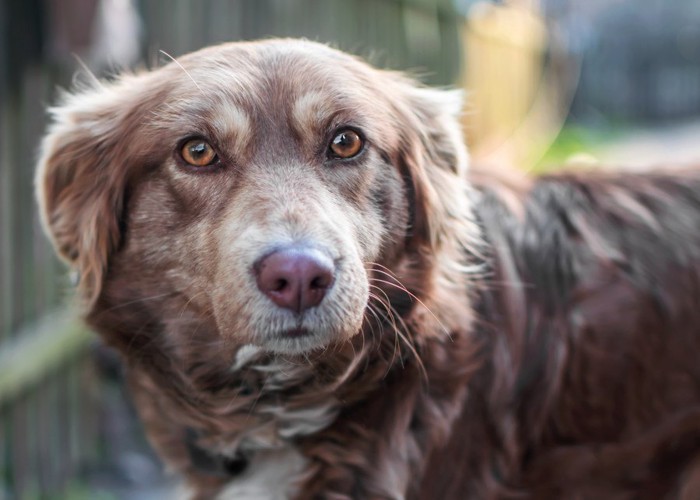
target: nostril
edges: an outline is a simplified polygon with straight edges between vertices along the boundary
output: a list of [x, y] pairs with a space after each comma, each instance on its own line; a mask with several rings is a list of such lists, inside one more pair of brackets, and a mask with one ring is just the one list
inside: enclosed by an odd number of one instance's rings
[[322, 289], [327, 287], [328, 285], [328, 280], [321, 276], [316, 276], [311, 282], [311, 288], [316, 289]]
[[309, 284], [309, 288], [316, 290], [323, 290], [331, 287], [333, 283], [334, 279], [334, 270], [332, 267], [324, 268], [323, 267], [318, 269], [316, 274], [311, 277]]
[[308, 309], [319, 305], [334, 282], [335, 276], [335, 266], [332, 259], [325, 252], [313, 247], [290, 246], [278, 250], [267, 255], [256, 262], [253, 268], [258, 288], [278, 306], [300, 313]]
[[272, 290], [277, 292], [281, 291], [289, 285], [288, 281], [284, 279], [278, 279]]

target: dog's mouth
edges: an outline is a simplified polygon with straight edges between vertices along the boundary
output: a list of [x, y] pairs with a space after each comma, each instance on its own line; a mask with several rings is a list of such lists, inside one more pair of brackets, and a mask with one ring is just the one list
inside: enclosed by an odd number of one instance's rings
[[272, 352], [291, 354], [296, 354], [307, 353], [324, 347], [328, 342], [334, 339], [311, 328], [301, 327], [294, 327], [275, 331], [273, 334], [268, 336], [266, 340], [259, 344], [262, 349]]
[[306, 337], [311, 335], [313, 333], [309, 329], [302, 327], [293, 328], [281, 331], [278, 335], [278, 337], [283, 338], [290, 338], [292, 339], [297, 338], [301, 338]]

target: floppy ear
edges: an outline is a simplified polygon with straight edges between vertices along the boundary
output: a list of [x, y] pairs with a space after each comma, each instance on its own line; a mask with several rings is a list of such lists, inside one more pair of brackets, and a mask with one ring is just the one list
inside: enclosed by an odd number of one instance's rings
[[466, 174], [468, 167], [468, 157], [459, 119], [462, 109], [462, 91], [451, 91], [425, 88], [404, 80], [403, 91], [405, 105], [401, 111], [402, 116], [399, 164], [411, 185], [414, 207], [413, 225], [408, 245], [419, 251], [421, 246], [428, 246], [433, 252], [448, 244], [455, 242], [469, 246], [467, 239], [478, 233], [473, 226]]
[[98, 297], [110, 254], [117, 248], [120, 242], [120, 223], [123, 211], [124, 193], [127, 181], [128, 142], [138, 122], [136, 88], [128, 78], [116, 84], [101, 86], [72, 95], [64, 96], [62, 104], [50, 110], [54, 120], [43, 142], [35, 180], [37, 196], [42, 222], [58, 253], [79, 274], [79, 289], [90, 304]]

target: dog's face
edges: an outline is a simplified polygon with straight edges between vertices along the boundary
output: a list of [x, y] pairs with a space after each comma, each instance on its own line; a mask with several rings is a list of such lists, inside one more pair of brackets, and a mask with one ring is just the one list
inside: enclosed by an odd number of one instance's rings
[[370, 295], [381, 300], [388, 277], [373, 279], [375, 272], [397, 273], [420, 264], [421, 255], [434, 252], [452, 212], [464, 209], [456, 199], [466, 160], [455, 118], [459, 105], [452, 94], [419, 88], [399, 75], [374, 69], [352, 57], [315, 43], [286, 40], [222, 45], [191, 54], [159, 69], [71, 96], [55, 111], [56, 123], [45, 142], [37, 181], [45, 223], [60, 253], [80, 272], [82, 290], [93, 308], [122, 308], [137, 304], [172, 302], [166, 322], [194, 316], [197, 326], [186, 331], [193, 338], [200, 328], [231, 345], [251, 344], [270, 352], [302, 353], [348, 339], [360, 331]]

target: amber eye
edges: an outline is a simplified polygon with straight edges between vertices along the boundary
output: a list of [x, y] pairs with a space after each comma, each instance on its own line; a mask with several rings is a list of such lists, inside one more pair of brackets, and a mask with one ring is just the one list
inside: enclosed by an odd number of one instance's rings
[[331, 142], [330, 147], [331, 155], [336, 158], [346, 159], [351, 158], [359, 154], [363, 147], [363, 141], [357, 132], [350, 129], [344, 129], [337, 133]]
[[218, 158], [213, 148], [209, 143], [202, 139], [193, 139], [186, 142], [181, 149], [181, 155], [185, 162], [193, 166], [200, 167], [208, 166], [216, 162]]

